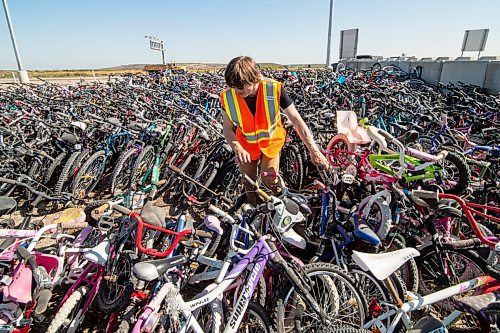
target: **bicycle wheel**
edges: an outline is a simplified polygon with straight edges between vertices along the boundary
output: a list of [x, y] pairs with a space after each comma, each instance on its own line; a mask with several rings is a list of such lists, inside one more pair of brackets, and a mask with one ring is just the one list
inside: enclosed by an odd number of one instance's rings
[[330, 140], [327, 146], [327, 151], [326, 156], [333, 167], [338, 168], [344, 167], [348, 163], [349, 155], [339, 152], [339, 150], [353, 152], [357, 146], [355, 144], [349, 143], [347, 136], [344, 134], [337, 134]]
[[[327, 326], [347, 325], [359, 328], [363, 326], [367, 313], [367, 307], [365, 297], [360, 290], [356, 287], [356, 283], [351, 275], [339, 269], [334, 265], [326, 263], [312, 263], [302, 267], [306, 274], [311, 280], [313, 284], [310, 294], [324, 311], [329, 322]], [[311, 309], [307, 307], [305, 302], [290, 283], [286, 283], [282, 288], [279, 294], [279, 300], [283, 305], [282, 322], [278, 322], [277, 326], [283, 329], [284, 332], [290, 332], [298, 329], [301, 332], [312, 332], [319, 329], [324, 326], [316, 313]], [[300, 323], [296, 318], [300, 316]]]
[[[396, 304], [396, 299], [387, 287], [385, 282], [377, 279], [369, 272], [365, 272], [355, 265], [351, 265], [349, 268], [349, 272], [354, 278], [357, 287], [366, 297], [370, 301], [377, 301], [382, 309], [379, 315], [381, 315], [388, 311], [392, 308], [380, 303], [382, 302]], [[406, 291], [406, 287], [402, 279], [397, 274], [393, 273], [388, 277], [395, 288], [398, 298], [404, 300]], [[405, 332], [405, 328], [402, 322], [399, 322], [396, 326], [393, 332]], [[393, 318], [389, 318], [383, 321], [387, 328], [391, 323]]]
[[241, 194], [244, 190], [242, 181], [242, 176], [238, 169], [238, 167], [235, 163], [231, 163], [222, 169], [218, 174], [216, 178], [215, 187], [215, 192], [223, 192], [225, 197], [234, 202]]
[[97, 295], [97, 299], [99, 307], [104, 313], [108, 314], [125, 309], [131, 298], [134, 288], [132, 269], [134, 261], [128, 252], [122, 252], [114, 256], [113, 260], [109, 260], [106, 264], [106, 270]]
[[[209, 187], [212, 183], [216, 176], [219, 170], [219, 162], [213, 161], [209, 161], [202, 172], [201, 173], [198, 179], [198, 181], [204, 185], [205, 187]], [[202, 197], [206, 190], [204, 188], [200, 188], [198, 191], [198, 197]]]
[[79, 312], [80, 306], [84, 304], [85, 299], [89, 292], [88, 288], [84, 286], [81, 286], [74, 291], [66, 300], [62, 305], [52, 320], [51, 323], [47, 329], [47, 333], [68, 332], [71, 326], [73, 332], [75, 331], [83, 318]]
[[82, 166], [79, 170], [75, 178], [72, 188], [72, 194], [79, 198], [83, 198], [87, 196], [89, 192], [93, 190], [99, 181], [104, 170], [104, 163], [106, 159], [106, 154], [104, 150], [100, 150], [93, 154]]
[[292, 189], [297, 191], [301, 189], [303, 184], [304, 172], [303, 162], [300, 150], [296, 146], [292, 145], [287, 145], [282, 148], [280, 159], [281, 173], [284, 179], [290, 187]]
[[360, 218], [364, 222], [375, 232], [381, 241], [385, 239], [389, 233], [392, 227], [392, 215], [389, 206], [385, 200], [381, 198], [377, 198], [373, 203], [369, 211], [369, 215], [365, 217], [363, 214], [363, 210], [370, 200], [372, 196], [368, 196], [361, 201], [359, 205], [358, 213]]
[[[142, 181], [147, 172], [151, 170], [155, 162], [155, 154], [153, 146], [147, 146], [142, 149], [139, 155], [135, 160], [134, 164], [131, 179], [131, 183], [134, 187], [138, 181]], [[144, 186], [150, 185], [149, 178], [147, 183], [141, 184]]]
[[133, 166], [135, 165], [136, 159], [139, 153], [139, 148], [133, 147], [121, 154], [113, 170], [110, 185], [111, 191], [114, 196], [126, 192], [129, 188], [131, 184], [131, 180], [133, 171]]
[[59, 177], [55, 188], [55, 193], [56, 195], [60, 195], [65, 185], [72, 175], [71, 172], [73, 168], [73, 165], [80, 154], [80, 152], [73, 152], [65, 164]]
[[271, 327], [271, 321], [264, 308], [260, 305], [254, 302], [250, 302], [244, 315], [241, 323], [238, 328], [237, 332], [252, 332], [259, 333], [261, 332], [268, 333], [272, 332]]
[[470, 170], [468, 166], [465, 161], [456, 154], [449, 151], [445, 159], [441, 164], [442, 168], [442, 175], [438, 181], [438, 185], [442, 187], [445, 193], [460, 195], [464, 193], [467, 189], [470, 183], [471, 177]]
[[46, 175], [45, 173], [45, 178], [44, 183], [48, 185], [52, 178], [55, 173], [56, 169], [61, 165], [63, 160], [66, 156], [66, 152], [63, 152], [57, 156], [51, 164], [47, 171]]
[[[451, 286], [483, 275], [487, 275], [488, 271], [485, 262], [481, 259], [477, 253], [469, 250], [457, 250], [450, 248], [440, 249], [440, 252], [436, 252], [435, 246], [430, 245], [420, 250], [420, 255], [417, 259], [419, 270], [419, 291], [423, 296]], [[436, 304], [435, 308], [444, 312], [449, 311], [454, 309], [453, 302], [446, 300]], [[462, 296], [473, 295], [473, 290]]]

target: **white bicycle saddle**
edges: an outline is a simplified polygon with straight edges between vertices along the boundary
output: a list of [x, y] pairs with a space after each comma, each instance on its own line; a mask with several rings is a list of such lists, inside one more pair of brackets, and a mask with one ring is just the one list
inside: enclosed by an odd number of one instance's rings
[[397, 251], [374, 254], [354, 251], [352, 257], [358, 266], [365, 271], [371, 271], [376, 278], [380, 280], [384, 280], [393, 273], [407, 261], [421, 254], [414, 248], [405, 248]]

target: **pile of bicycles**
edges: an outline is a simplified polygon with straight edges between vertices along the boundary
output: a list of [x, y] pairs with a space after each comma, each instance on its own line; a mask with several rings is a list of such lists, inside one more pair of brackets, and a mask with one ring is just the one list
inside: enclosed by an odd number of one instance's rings
[[[1, 90], [0, 161], [0, 286], [3, 296], [0, 306], [0, 329], [9, 332], [72, 332], [90, 329], [108, 332], [341, 332], [472, 331], [485, 332], [498, 330], [500, 256], [498, 189], [499, 132], [497, 127], [500, 99], [473, 86], [411, 84], [395, 76], [393, 69], [375, 67], [369, 70], [298, 70], [292, 78], [279, 71], [263, 70], [266, 76], [282, 81], [330, 163], [330, 168], [317, 170], [310, 162], [295, 131], [283, 117], [287, 138], [281, 156], [281, 174], [262, 173], [257, 181], [240, 174], [223, 136], [217, 92], [224, 87], [224, 79], [218, 74], [178, 73], [156, 76], [130, 75], [107, 83], [82, 83], [69, 87], [52, 84], [12, 86]], [[246, 202], [242, 182], [254, 187], [259, 200], [254, 207]], [[267, 176], [277, 179], [279, 193], [271, 194], [259, 181]], [[50, 223], [44, 223], [48, 213], [57, 215]]]

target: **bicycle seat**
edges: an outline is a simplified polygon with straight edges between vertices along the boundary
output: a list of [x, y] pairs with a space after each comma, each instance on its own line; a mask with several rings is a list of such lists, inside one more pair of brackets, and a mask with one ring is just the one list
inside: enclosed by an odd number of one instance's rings
[[159, 207], [153, 206], [151, 201], [148, 201], [143, 207], [140, 215], [144, 222], [160, 227], [165, 227], [166, 213], [163, 209]]
[[114, 117], [109, 117], [108, 119], [107, 117], [107, 122], [113, 125], [117, 126], [121, 126], [121, 123], [119, 119]]
[[129, 125], [130, 129], [134, 130], [139, 132], [146, 128], [146, 126], [147, 125], [136, 122], [131, 122]]
[[74, 135], [70, 133], [64, 133], [61, 135], [61, 139], [67, 142], [67, 143], [74, 144], [78, 141], [78, 138]]
[[442, 322], [434, 317], [429, 316], [420, 319], [417, 322], [408, 333], [415, 333], [436, 332], [445, 332], [445, 328]]
[[494, 314], [499, 312], [500, 308], [500, 292], [492, 292], [484, 294], [464, 297], [457, 300], [457, 307], [466, 312], [470, 313], [474, 315], [482, 318], [492, 324], [495, 322]]
[[412, 142], [418, 139], [419, 135], [419, 133], [418, 132], [414, 130], [410, 130], [401, 136], [397, 138], [397, 140], [404, 144], [407, 143]]
[[404, 248], [396, 251], [375, 254], [353, 251], [352, 257], [356, 264], [365, 271], [371, 271], [376, 278], [380, 280], [384, 280], [393, 273], [406, 262], [414, 257], [421, 255], [415, 248]]
[[171, 268], [184, 263], [187, 261], [186, 257], [183, 255], [178, 255], [170, 258], [166, 258], [162, 259], [152, 260], [136, 263], [133, 267], [133, 272], [136, 277], [141, 280], [150, 282], [156, 280], [161, 275]]
[[379, 238], [376, 234], [368, 225], [361, 223], [360, 223], [356, 229], [354, 231], [355, 236], [370, 243], [371, 245], [376, 246], [380, 245], [381, 243], [380, 239]]
[[0, 216], [3, 215], [7, 214], [11, 212], [17, 207], [17, 203], [16, 200], [10, 197], [6, 196], [0, 196]]

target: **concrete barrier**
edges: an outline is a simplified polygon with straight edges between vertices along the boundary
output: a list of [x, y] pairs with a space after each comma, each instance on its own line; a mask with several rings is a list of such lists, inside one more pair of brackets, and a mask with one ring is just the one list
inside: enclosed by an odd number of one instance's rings
[[484, 61], [467, 61], [461, 60], [459, 61], [452, 61], [444, 62], [443, 65], [440, 80], [441, 82], [446, 83], [451, 82], [456, 84], [459, 80], [464, 83], [477, 85], [483, 87], [484, 85], [488, 63]]
[[440, 80], [443, 63], [442, 61], [415, 61], [411, 63], [412, 67], [422, 66], [422, 79], [431, 84], [436, 85]]
[[412, 67], [422, 66], [422, 78], [429, 83], [434, 84], [441, 82], [446, 84], [450, 82], [455, 83], [459, 81], [464, 83], [477, 85], [487, 89], [489, 93], [496, 94], [500, 92], [500, 61], [494, 59], [498, 57], [491, 57], [492, 60], [488, 59], [483, 59], [476, 61], [464, 60], [465, 57], [458, 60], [452, 60], [442, 57], [435, 60], [430, 59], [412, 60], [386, 59], [377, 61], [373, 59], [367, 60], [348, 59], [347, 61], [341, 61], [346, 64], [346, 68], [354, 68], [362, 70], [373, 66], [374, 63], [379, 62], [382, 66], [394, 65], [409, 73]]
[[489, 93], [496, 93], [500, 92], [500, 61], [493, 61], [489, 63], [488, 64], [486, 74], [483, 87], [487, 89]]

